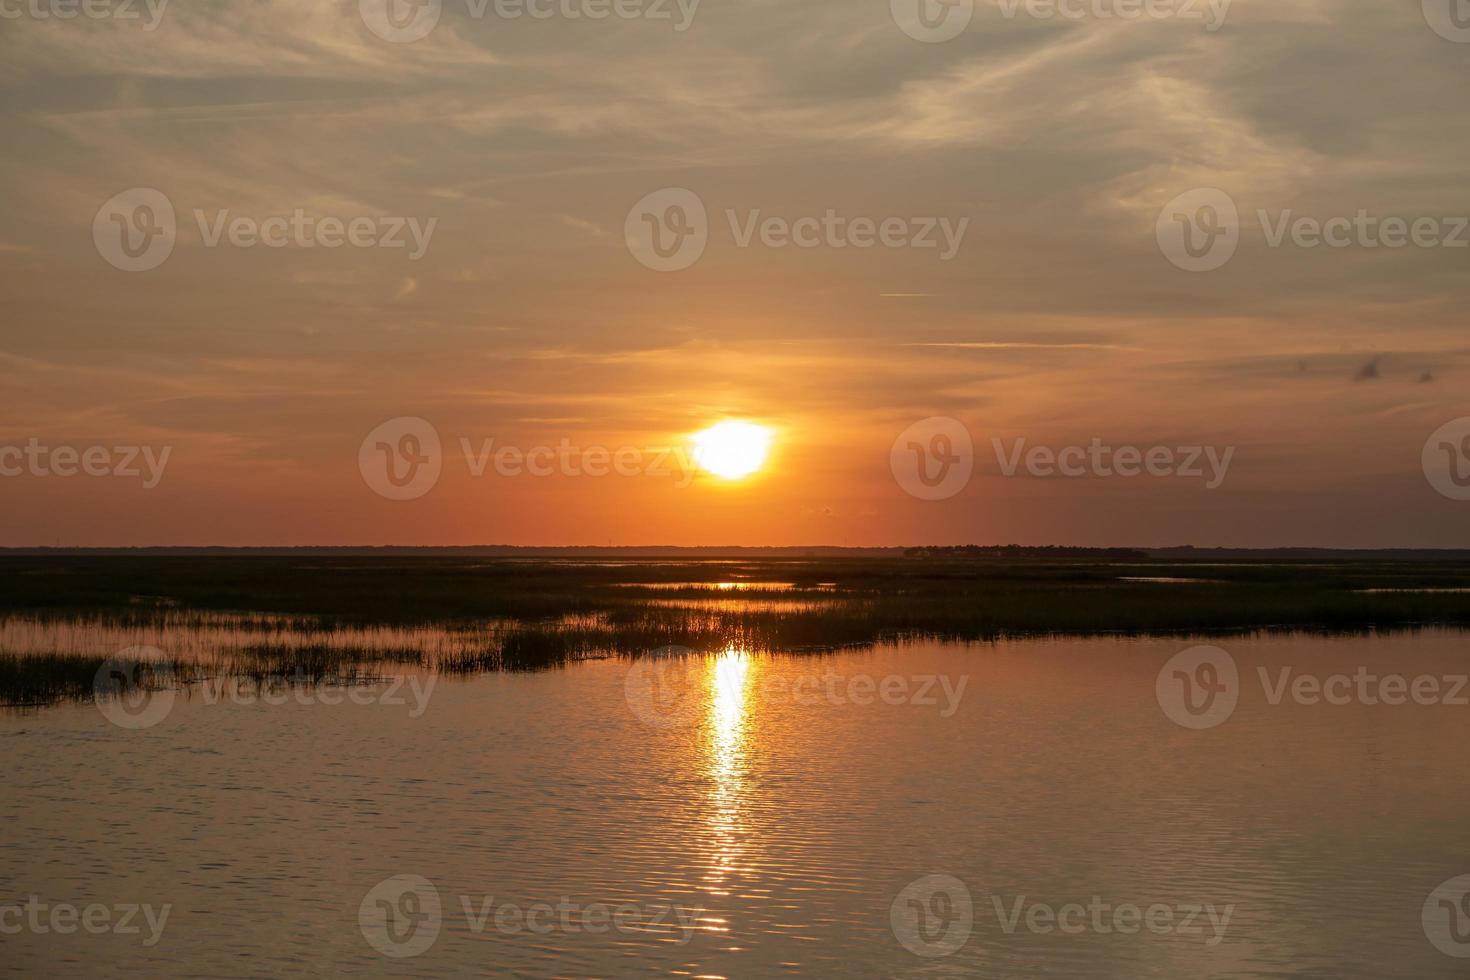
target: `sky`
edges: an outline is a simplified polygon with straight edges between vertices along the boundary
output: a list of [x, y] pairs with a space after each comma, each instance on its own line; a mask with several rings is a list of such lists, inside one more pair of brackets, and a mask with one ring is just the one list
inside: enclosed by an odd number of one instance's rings
[[[427, 0], [154, 1], [80, 0], [0, 0], [0, 162], [0, 540], [0, 545], [933, 544], [1470, 547], [1470, 218], [1464, 97], [1470, 77], [1470, 33], [1447, 0], [1149, 0], [957, 0], [684, 0], [530, 0]], [[772, 442], [763, 468], [733, 481], [694, 466], [690, 435], [729, 419], [762, 426]]]

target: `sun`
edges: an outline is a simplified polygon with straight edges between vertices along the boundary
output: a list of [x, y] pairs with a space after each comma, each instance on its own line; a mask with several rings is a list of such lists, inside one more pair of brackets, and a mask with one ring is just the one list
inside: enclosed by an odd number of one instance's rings
[[773, 436], [768, 428], [746, 422], [728, 421], [722, 422], [694, 435], [694, 460], [702, 469], [727, 480], [742, 479], [760, 470], [766, 461]]

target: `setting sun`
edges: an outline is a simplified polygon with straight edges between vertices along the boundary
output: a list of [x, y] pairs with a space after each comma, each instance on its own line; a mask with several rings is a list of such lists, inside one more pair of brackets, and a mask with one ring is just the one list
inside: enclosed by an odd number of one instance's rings
[[760, 470], [766, 461], [772, 438], [770, 429], [750, 423], [730, 421], [720, 423], [694, 435], [694, 457], [697, 464], [708, 472], [728, 480], [739, 480]]

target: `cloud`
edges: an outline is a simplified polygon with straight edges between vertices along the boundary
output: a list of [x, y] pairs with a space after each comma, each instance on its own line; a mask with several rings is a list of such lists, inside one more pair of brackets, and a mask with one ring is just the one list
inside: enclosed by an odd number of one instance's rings
[[[374, 38], [348, 0], [174, 1], [153, 33], [109, 23], [8, 21], [0, 35], [0, 107], [7, 124], [0, 281], [7, 303], [3, 389], [10, 424], [24, 429], [164, 433], [216, 455], [285, 458], [334, 480], [364, 429], [401, 410], [431, 414], [450, 430], [513, 433], [517, 425], [680, 431], [720, 413], [772, 417], [830, 450], [826, 465], [844, 471], [843, 513], [886, 515], [885, 440], [919, 417], [952, 413], [986, 432], [1129, 434], [1238, 443], [1273, 489], [1326, 485], [1398, 459], [1454, 407], [1455, 385], [1420, 387], [1465, 368], [1463, 259], [1457, 250], [1268, 248], [1255, 222], [1258, 210], [1309, 217], [1470, 214], [1463, 172], [1470, 136], [1457, 128], [1470, 59], [1427, 29], [1417, 5], [1351, 0], [1237, 0], [1222, 31], [1183, 23], [1009, 19], [983, 2], [969, 31], [945, 45], [916, 44], [895, 27], [884, 2], [757, 0], [703, 5], [688, 32], [642, 21], [475, 21], [452, 3], [432, 36], [408, 45]], [[415, 264], [382, 249], [206, 249], [194, 229], [194, 210], [261, 218], [298, 208], [318, 214], [439, 218], [432, 250]], [[727, 211], [796, 218], [833, 210], [844, 216], [970, 218], [964, 249], [951, 263], [919, 250], [737, 247], [724, 225]], [[117, 272], [93, 248], [90, 226], [101, 202], [136, 185], [161, 189], [181, 219], [180, 245], [162, 269], [138, 277]], [[623, 249], [621, 230], [631, 204], [660, 187], [690, 187], [707, 206], [712, 240], [696, 266], [671, 276], [645, 270]], [[1182, 192], [1207, 185], [1230, 193], [1245, 224], [1236, 257], [1212, 274], [1182, 274], [1161, 256], [1154, 229], [1161, 206]], [[1396, 422], [1369, 432], [1383, 452], [1332, 455], [1356, 443], [1366, 418]], [[1261, 515], [1250, 502], [1218, 518], [1246, 529]]]

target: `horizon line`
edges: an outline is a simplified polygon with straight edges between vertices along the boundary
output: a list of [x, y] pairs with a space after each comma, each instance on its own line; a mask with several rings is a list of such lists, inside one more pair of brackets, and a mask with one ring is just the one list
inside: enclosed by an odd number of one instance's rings
[[813, 552], [866, 554], [920, 551], [951, 552], [1060, 551], [1101, 554], [1131, 552], [1146, 556], [1183, 552], [1190, 553], [1356, 555], [1450, 555], [1470, 557], [1470, 548], [1443, 548], [1404, 546], [1368, 547], [1339, 547], [1304, 545], [1257, 546], [1205, 546], [1188, 544], [1156, 546], [1120, 545], [1087, 545], [969, 544], [843, 545], [821, 544], [791, 545], [524, 545], [490, 544], [458, 545], [370, 544], [330, 545], [199, 545], [0, 545], [0, 555], [49, 554], [114, 554], [198, 552], [236, 554], [330, 552], [468, 552], [613, 553], [650, 552], [673, 553], [788, 553]]

